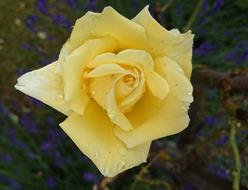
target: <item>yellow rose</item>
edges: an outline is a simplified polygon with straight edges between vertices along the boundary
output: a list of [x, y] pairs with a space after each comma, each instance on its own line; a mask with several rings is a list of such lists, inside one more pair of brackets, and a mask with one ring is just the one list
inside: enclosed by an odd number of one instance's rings
[[192, 86], [190, 82], [193, 36], [190, 31], [184, 34], [175, 29], [169, 31], [165, 29], [152, 18], [146, 6], [136, 17], [130, 20], [122, 16], [110, 7], [106, 7], [102, 13], [87, 12], [83, 17], [77, 20], [70, 37], [61, 50], [58, 60], [40, 69], [25, 74], [19, 78], [16, 87], [20, 91], [40, 100], [68, 116], [66, 120], [60, 125], [84, 154], [94, 162], [103, 175], [111, 177], [123, 171], [145, 162], [150, 148], [151, 141], [163, 137], [177, 133], [186, 128], [189, 122], [187, 111], [192, 100]]

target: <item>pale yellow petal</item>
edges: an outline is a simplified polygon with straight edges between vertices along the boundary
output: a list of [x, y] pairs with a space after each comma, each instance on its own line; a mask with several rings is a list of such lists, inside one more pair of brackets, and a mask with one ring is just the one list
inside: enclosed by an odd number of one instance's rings
[[109, 117], [111, 121], [117, 125], [123, 130], [125, 131], [129, 131], [133, 129], [133, 127], [132, 125], [126, 117], [121, 111], [117, 105], [116, 101], [115, 92], [115, 88], [112, 88], [110, 92], [108, 93], [107, 98], [107, 102], [106, 109]]
[[119, 139], [114, 136], [113, 130], [114, 124], [109, 121], [109, 119], [104, 111], [91, 100], [85, 111], [84, 115], [73, 114], [66, 120], [62, 123], [60, 125], [64, 131], [68, 134], [73, 141], [84, 154], [91, 159], [104, 176], [113, 177], [121, 172], [138, 165], [146, 161], [150, 145], [151, 142], [145, 142], [144, 144], [137, 146], [133, 148], [127, 148]]
[[65, 115], [69, 115], [71, 112], [69, 105], [64, 101], [64, 91], [63, 82], [61, 76], [55, 72], [56, 70], [56, 66], [57, 62], [48, 65], [40, 69], [29, 72], [23, 75], [16, 80], [18, 81], [16, 85], [15, 84], [15, 88], [26, 94], [39, 100], [59, 111], [65, 114]]
[[111, 7], [105, 7], [102, 13], [87, 12], [84, 16], [77, 20], [73, 29], [69, 42], [71, 48], [74, 49], [78, 47], [82, 44], [87, 40], [101, 37], [105, 36], [109, 36], [116, 39], [118, 42], [120, 49], [128, 49], [126, 48], [135, 49], [143, 49], [147, 50], [149, 49], [144, 28], [132, 21], [128, 19], [121, 15], [117, 12]]
[[83, 74], [83, 70], [86, 64], [92, 60], [96, 55], [109, 51], [114, 51], [116, 47], [116, 44], [114, 40], [106, 37], [107, 38], [102, 38], [94, 40], [88, 40], [86, 43], [75, 50], [68, 56], [65, 58], [65, 62], [62, 62], [62, 70], [63, 78], [65, 86], [65, 97], [66, 101], [70, 102], [71, 109], [79, 114], [83, 114], [86, 106], [89, 100], [87, 95], [83, 88], [82, 81]]
[[89, 80], [89, 88], [88, 88], [90, 95], [98, 104], [100, 106], [104, 109], [106, 109], [107, 94], [109, 93], [113, 86], [113, 78], [110, 76], [101, 76], [103, 77], [91, 78]]
[[131, 111], [136, 102], [142, 97], [143, 93], [145, 93], [146, 86], [145, 83], [145, 78], [143, 73], [142, 72], [135, 74], [138, 76], [136, 80], [137, 80], [137, 85], [133, 91], [132, 93], [131, 93], [118, 104], [118, 106], [122, 112], [126, 112], [124, 113]]
[[131, 124], [127, 119], [123, 113], [122, 113], [117, 105], [116, 94], [116, 84], [118, 83], [119, 79], [123, 77], [125, 75], [121, 74], [123, 75], [118, 75], [114, 77], [110, 76], [105, 76], [94, 78], [91, 79], [89, 84], [90, 86], [90, 90], [91, 96], [98, 104], [100, 106], [105, 110], [107, 111], [110, 120], [124, 130], [127, 131], [131, 130], [133, 128]]
[[98, 77], [114, 74], [127, 74], [131, 73], [127, 71], [127, 70], [116, 64], [102, 64], [104, 65], [100, 65], [91, 71], [86, 75], [87, 78]]
[[127, 49], [122, 51], [117, 54], [109, 53], [105, 53], [97, 56], [88, 64], [87, 65], [88, 68], [94, 68], [98, 66], [103, 64], [107, 64], [116, 63], [122, 65], [137, 66], [137, 65], [142, 68], [144, 72], [147, 72], [153, 70], [154, 64], [152, 56], [148, 53], [142, 50]]
[[169, 86], [165, 78], [164, 78], [157, 73], [153, 71], [146, 75], [147, 81], [147, 85], [152, 94], [157, 97], [161, 99], [162, 100], [166, 97], [169, 92]]
[[145, 28], [147, 36], [149, 43], [153, 50], [153, 55], [158, 56], [163, 56], [165, 55], [173, 59], [178, 62], [178, 63], [183, 69], [187, 77], [189, 78], [191, 74], [192, 68], [191, 60], [192, 54], [193, 36], [190, 31], [182, 35], [178, 30], [174, 29], [169, 31], [159, 24], [150, 14], [147, 6], [132, 20]]
[[185, 76], [183, 72], [179, 70], [180, 66], [175, 62], [168, 58], [165, 57], [155, 60], [155, 70], [162, 76], [166, 79], [170, 87], [170, 90], [167, 96], [163, 101], [155, 97], [147, 90], [144, 96], [135, 106], [131, 113], [129, 113], [126, 115], [135, 128], [131, 132], [126, 132], [122, 130], [117, 127], [114, 130], [115, 134], [129, 147], [134, 147], [147, 141], [149, 141], [177, 133], [188, 127], [189, 119], [187, 111], [191, 102], [193, 101], [192, 92], [192, 86], [189, 80]]

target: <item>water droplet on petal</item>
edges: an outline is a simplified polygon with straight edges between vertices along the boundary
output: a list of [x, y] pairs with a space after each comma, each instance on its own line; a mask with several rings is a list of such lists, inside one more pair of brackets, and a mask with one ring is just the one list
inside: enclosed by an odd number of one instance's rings
[[111, 92], [108, 90], [104, 93], [107, 95]]
[[95, 159], [98, 159], [98, 154], [99, 153], [95, 152], [94, 151], [93, 156]]
[[121, 153], [119, 154], [124, 156], [127, 155], [127, 150], [124, 148], [120, 148], [119, 147], [118, 152]]
[[181, 68], [179, 67], [177, 67], [176, 70], [182, 73], [183, 72]]
[[192, 96], [192, 92], [188, 92], [188, 95]]
[[126, 163], [124, 161], [120, 161], [119, 166], [119, 170], [124, 170], [126, 166]]
[[58, 96], [57, 94], [56, 100], [58, 101], [62, 101], [64, 98], [63, 94], [59, 94]]
[[82, 87], [83, 85], [83, 89], [86, 89], [86, 85], [83, 83]]
[[95, 90], [92, 90], [91, 93], [93, 95], [97, 94], [96, 93]]
[[112, 118], [110, 119], [114, 118], [115, 114], [113, 113], [108, 113], [109, 118]]
[[186, 107], [182, 107], [183, 110], [187, 111], [187, 108]]
[[86, 148], [89, 148], [89, 146], [90, 145], [86, 144]]

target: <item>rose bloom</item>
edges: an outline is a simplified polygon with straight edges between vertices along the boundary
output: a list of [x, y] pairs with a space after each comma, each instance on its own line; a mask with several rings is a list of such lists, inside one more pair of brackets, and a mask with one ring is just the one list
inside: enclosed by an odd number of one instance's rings
[[146, 6], [136, 17], [130, 20], [117, 13], [113, 8], [107, 7], [100, 13], [87, 12], [84, 16], [77, 20], [70, 37], [62, 48], [58, 60], [40, 69], [25, 74], [19, 78], [15, 87], [22, 92], [39, 100], [68, 116], [60, 125], [65, 132], [85, 155], [91, 159], [103, 175], [111, 177], [123, 171], [138, 165], [146, 161], [151, 143], [153, 140], [180, 132], [187, 127], [189, 120], [187, 112], [190, 104], [193, 100], [192, 93], [192, 86], [190, 82], [193, 36], [190, 31], [182, 34], [176, 29], [168, 31], [153, 19]]

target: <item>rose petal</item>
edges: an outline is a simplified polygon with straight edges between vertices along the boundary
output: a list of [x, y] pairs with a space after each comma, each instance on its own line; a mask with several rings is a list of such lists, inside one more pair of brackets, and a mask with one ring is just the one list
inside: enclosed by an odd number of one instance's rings
[[187, 111], [190, 104], [193, 100], [192, 93], [192, 86], [190, 82], [181, 71], [177, 69], [181, 67], [177, 63], [165, 57], [155, 60], [155, 70], [162, 76], [166, 79], [170, 87], [170, 91], [165, 99], [162, 101], [156, 98], [151, 94], [147, 91], [144, 96], [135, 106], [131, 113], [127, 113], [127, 117], [133, 125], [134, 129], [130, 132], [126, 132], [122, 130], [115, 126], [114, 133], [129, 147], [133, 147], [143, 143], [180, 132], [188, 126], [189, 120]]
[[[130, 94], [124, 99], [120, 102], [118, 106], [122, 112], [127, 112], [131, 111], [136, 102], [140, 99], [145, 91], [145, 79], [144, 75], [141, 71], [136, 74], [138, 76], [136, 80], [138, 80], [137, 85], [134, 91]], [[130, 106], [131, 105], [133, 106]]]
[[87, 65], [88, 68], [94, 68], [98, 66], [103, 64], [107, 64], [116, 63], [122, 65], [137, 66], [137, 65], [142, 68], [144, 72], [148, 72], [153, 70], [154, 64], [153, 60], [150, 54], [142, 50], [127, 49], [129, 50], [124, 50], [120, 52], [117, 54], [110, 53], [106, 53], [96, 56], [94, 60], [93, 60], [88, 64]]
[[108, 95], [107, 96], [107, 102], [106, 109], [108, 113], [108, 115], [111, 121], [117, 125], [123, 130], [125, 131], [129, 131], [133, 129], [133, 127], [132, 125], [126, 117], [120, 110], [117, 105], [116, 101], [115, 92], [115, 88], [112, 88]]
[[116, 47], [115, 40], [108, 38], [102, 38], [94, 40], [89, 40], [83, 45], [74, 51], [68, 56], [66, 57], [65, 62], [62, 62], [62, 70], [63, 78], [65, 86], [65, 99], [70, 102], [71, 109], [79, 114], [83, 114], [86, 106], [89, 100], [88, 96], [82, 86], [83, 69], [87, 63], [97, 55], [109, 51], [114, 51]]
[[190, 31], [182, 35], [178, 30], [174, 29], [169, 31], [159, 24], [150, 14], [147, 5], [136, 17], [132, 19], [132, 20], [140, 25], [145, 28], [147, 36], [147, 40], [149, 41], [151, 47], [154, 49], [153, 54], [155, 56], [163, 56], [165, 55], [173, 59], [178, 62], [178, 63], [183, 69], [187, 77], [189, 78], [191, 74], [192, 68], [191, 60], [192, 56], [193, 36]]
[[130, 72], [127, 72], [129, 71], [116, 64], [103, 64], [105, 65], [100, 65], [88, 73], [86, 77], [87, 78], [99, 77], [107, 75], [116, 74], [130, 74]]
[[62, 128], [70, 137], [82, 152], [92, 160], [104, 176], [112, 177], [123, 171], [145, 162], [146, 160], [151, 142], [147, 142], [143, 144], [133, 148], [126, 148], [124, 144], [113, 134], [113, 130], [114, 124], [110, 122], [104, 111], [91, 100], [85, 111], [84, 115], [73, 114], [60, 125]]
[[162, 100], [166, 97], [169, 92], [169, 86], [166, 80], [157, 73], [153, 71], [147, 75], [147, 85], [152, 94]]
[[132, 21], [128, 19], [121, 15], [111, 7], [105, 7], [102, 13], [98, 13], [88, 12], [82, 17], [76, 21], [75, 25], [72, 32], [69, 43], [71, 48], [74, 49], [78, 47], [82, 44], [87, 40], [97, 38], [104, 36], [109, 36], [116, 39], [118, 43], [120, 49], [128, 49], [126, 48], [135, 49], [142, 49], [149, 50], [148, 42], [146, 36], [144, 28]]
[[22, 92], [39, 100], [59, 111], [65, 114], [65, 115], [69, 115], [71, 112], [70, 108], [64, 100], [63, 82], [61, 76], [62, 75], [56, 74], [56, 66], [57, 62], [48, 65], [40, 69], [30, 72], [27, 73], [23, 75], [16, 80], [18, 81], [15, 87], [15, 88]]

